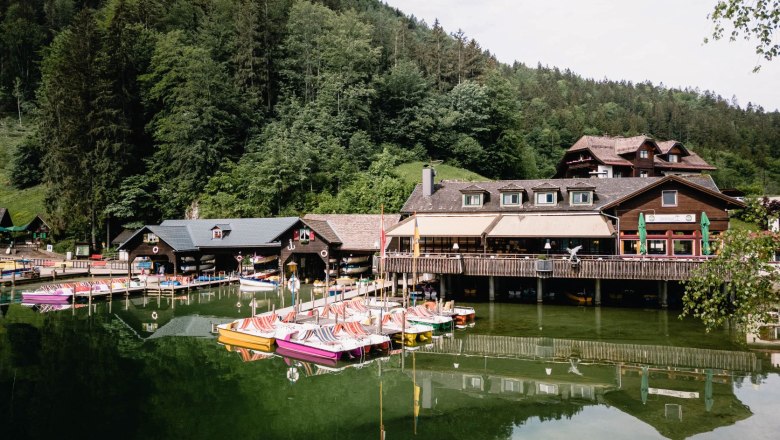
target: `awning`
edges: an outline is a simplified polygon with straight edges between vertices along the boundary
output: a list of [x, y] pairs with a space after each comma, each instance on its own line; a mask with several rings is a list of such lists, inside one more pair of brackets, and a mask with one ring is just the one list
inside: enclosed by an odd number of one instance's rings
[[567, 238], [581, 237], [596, 238], [606, 238], [614, 236], [614, 230], [611, 223], [603, 215], [503, 215], [493, 228], [488, 231], [487, 236], [491, 238], [508, 237]]
[[[424, 237], [479, 237], [484, 233], [499, 216], [495, 214], [489, 215], [416, 215], [420, 236]], [[414, 216], [398, 224], [386, 232], [386, 235], [390, 237], [410, 237], [414, 235]]]

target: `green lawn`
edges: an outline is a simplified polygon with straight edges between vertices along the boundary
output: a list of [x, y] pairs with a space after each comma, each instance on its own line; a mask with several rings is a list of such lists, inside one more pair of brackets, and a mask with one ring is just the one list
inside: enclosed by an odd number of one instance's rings
[[[476, 181], [488, 181], [491, 180], [478, 174], [465, 169], [443, 164], [435, 165], [436, 175], [436, 181], [447, 180]], [[422, 170], [424, 163], [419, 161], [402, 164], [396, 167], [395, 171], [406, 183], [416, 184], [422, 182]]]
[[9, 177], [12, 156], [16, 147], [31, 130], [32, 125], [29, 121], [23, 128], [19, 126], [18, 120], [12, 117], [0, 118], [0, 165], [0, 202], [0, 207], [8, 208], [15, 226], [26, 225], [36, 214], [44, 212], [44, 187], [40, 185], [22, 190], [18, 190], [11, 185]]

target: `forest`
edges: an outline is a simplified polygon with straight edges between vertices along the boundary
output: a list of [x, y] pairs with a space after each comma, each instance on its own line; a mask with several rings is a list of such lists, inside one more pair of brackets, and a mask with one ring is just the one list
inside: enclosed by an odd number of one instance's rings
[[296, 215], [306, 212], [362, 213], [399, 210], [412, 187], [395, 171], [398, 165], [414, 161], [440, 160], [492, 179], [550, 177], [564, 151], [583, 134], [650, 135], [660, 140], [677, 139], [719, 168], [712, 174], [720, 188], [738, 188], [751, 194], [780, 193], [780, 113], [697, 89], [680, 90], [652, 84], [590, 79], [554, 67], [500, 64], [488, 50], [459, 30], [445, 30], [436, 22], [429, 24], [372, 0], [0, 0], [0, 114], [34, 125], [6, 163], [9, 184], [18, 189], [43, 186], [47, 219], [60, 237], [93, 237], [106, 228], [133, 227], [167, 218]]

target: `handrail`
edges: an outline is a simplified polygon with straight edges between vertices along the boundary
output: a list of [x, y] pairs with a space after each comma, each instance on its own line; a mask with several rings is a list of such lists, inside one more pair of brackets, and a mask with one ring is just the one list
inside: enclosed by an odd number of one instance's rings
[[[568, 260], [571, 258], [566, 254], [522, 254], [492, 253], [421, 253], [419, 259], [428, 258], [443, 258], [454, 259], [458, 258], [469, 259], [508, 259], [512, 260], [521, 259], [531, 259]], [[653, 261], [706, 261], [715, 257], [714, 255], [706, 256], [700, 256], [678, 255], [674, 256], [664, 255], [611, 255], [593, 254], [579, 255], [576, 256], [581, 260], [601, 260], [624, 261], [650, 260]], [[413, 258], [412, 252], [388, 252], [385, 258], [393, 258], [397, 257], [408, 258]]]

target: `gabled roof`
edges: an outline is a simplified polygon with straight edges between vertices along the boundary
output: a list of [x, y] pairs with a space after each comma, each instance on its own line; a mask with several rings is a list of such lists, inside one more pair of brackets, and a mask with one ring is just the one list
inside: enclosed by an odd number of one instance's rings
[[169, 246], [176, 252], [187, 251], [196, 251], [198, 250], [192, 241], [186, 227], [182, 226], [170, 226], [146, 225], [136, 231], [119, 246], [119, 249], [124, 249], [126, 244], [138, 236], [148, 231], [154, 234]]
[[111, 242], [111, 244], [122, 244], [134, 235], [136, 231], [131, 229], [125, 229], [119, 233]]
[[[422, 197], [422, 186], [418, 183], [400, 211], [405, 214], [420, 213], [466, 213], [547, 212], [578, 212], [599, 211], [606, 205], [662, 179], [662, 177], [628, 177], [624, 178], [582, 178], [498, 181], [478, 183], [492, 196], [486, 198], [481, 208], [463, 208], [461, 189], [471, 184], [467, 182], [443, 181], [438, 185], [435, 192], [429, 197]], [[500, 205], [499, 189], [511, 183], [526, 188], [538, 188], [542, 191], [558, 190], [562, 194], [556, 205], [534, 205], [534, 189], [520, 206], [504, 206]], [[591, 205], [571, 205], [567, 203], [569, 199], [568, 188], [574, 187], [579, 183], [593, 186], [597, 196]], [[707, 175], [684, 176], [684, 179], [714, 192], [720, 192], [711, 177]]]
[[[303, 218], [304, 223], [319, 222], [325, 222], [334, 232], [338, 238], [338, 242], [342, 243], [341, 250], [365, 251], [370, 252], [375, 250], [374, 244], [379, 241], [381, 231], [380, 227], [382, 216], [378, 214], [306, 214]], [[398, 223], [400, 219], [400, 214], [384, 214], [384, 228], [386, 230]], [[460, 196], [458, 196], [458, 203], [461, 203]]]
[[[229, 247], [252, 247], [275, 246], [279, 245], [278, 238], [298, 221], [299, 217], [278, 217], [274, 218], [245, 218], [223, 219], [175, 220], [164, 220], [160, 226], [181, 226], [186, 228], [191, 238], [192, 243], [198, 248]], [[219, 240], [213, 240], [211, 231], [215, 225], [229, 225], [232, 232]]]
[[219, 229], [223, 231], [232, 231], [232, 228], [230, 224], [228, 223], [219, 223], [221, 224], [216, 224], [210, 229]]
[[485, 189], [475, 184], [473, 184], [461, 189], [460, 192], [465, 193], [479, 193], [486, 192]]
[[592, 151], [595, 149], [611, 149], [615, 154], [620, 155], [634, 152], [645, 143], [650, 143], [657, 151], [661, 151], [653, 138], [643, 135], [631, 137], [593, 136], [585, 135], [575, 142], [567, 151], [575, 151], [589, 149]]
[[[715, 190], [698, 184], [693, 181], [689, 178], [673, 175], [668, 175], [653, 182], [637, 190], [610, 202], [603, 206], [602, 209], [608, 209], [620, 205], [633, 198], [639, 195], [664, 184], [670, 181], [674, 181], [710, 195], [736, 207], [742, 208], [746, 206], [743, 202], [723, 194], [715, 186]], [[698, 177], [706, 177], [704, 176], [695, 176]]]
[[499, 188], [498, 189], [499, 192], [520, 191], [522, 191], [526, 190], [522, 187], [513, 182], [510, 182], [510, 183]]
[[685, 156], [691, 154], [688, 150], [683, 144], [678, 141], [674, 140], [669, 140], [663, 141], [656, 142], [660, 150], [661, 154], [668, 154], [671, 149], [676, 146], [682, 150]]
[[330, 226], [327, 221], [322, 220], [306, 219], [302, 219], [303, 224], [307, 225], [310, 228], [322, 239], [331, 244], [341, 244], [341, 240], [334, 230]]
[[567, 190], [570, 191], [575, 190], [579, 191], [588, 190], [594, 190], [597, 188], [592, 183], [583, 181], [579, 181], [574, 184], [566, 187]]

